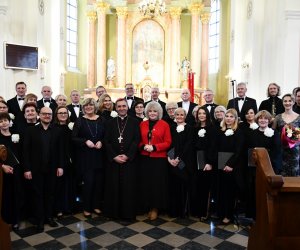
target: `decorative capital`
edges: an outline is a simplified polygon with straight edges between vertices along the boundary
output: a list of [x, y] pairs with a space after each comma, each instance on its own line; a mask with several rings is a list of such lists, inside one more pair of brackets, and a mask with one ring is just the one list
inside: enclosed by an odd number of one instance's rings
[[210, 20], [211, 14], [212, 13], [207, 12], [203, 12], [200, 16], [201, 22], [204, 24], [208, 24]]
[[189, 9], [193, 15], [199, 15], [203, 9], [204, 7], [205, 6], [201, 3], [199, 2], [196, 2], [192, 3], [189, 7]]
[[108, 9], [110, 5], [102, 0], [98, 0], [95, 4], [96, 6], [97, 12], [98, 10], [101, 14], [105, 14], [107, 9]]
[[172, 19], [179, 19], [182, 11], [182, 8], [180, 7], [171, 7], [169, 10], [169, 12], [171, 16]]
[[116, 11], [118, 18], [126, 18], [128, 14], [128, 8], [126, 7], [116, 7]]
[[96, 11], [87, 11], [87, 16], [89, 21], [95, 21], [97, 19], [97, 15]]

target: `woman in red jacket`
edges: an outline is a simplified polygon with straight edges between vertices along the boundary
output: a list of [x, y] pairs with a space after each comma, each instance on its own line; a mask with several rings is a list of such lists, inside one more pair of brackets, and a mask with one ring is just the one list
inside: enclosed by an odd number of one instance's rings
[[171, 135], [169, 126], [165, 121], [161, 120], [163, 112], [159, 103], [153, 101], [148, 103], [145, 109], [145, 114], [148, 119], [147, 121], [143, 121], [140, 125], [141, 139], [140, 145], [141, 153], [140, 175], [141, 187], [141, 203], [143, 211], [149, 211], [148, 216], [151, 221], [157, 219], [158, 211], [167, 210], [168, 198], [168, 169], [167, 152], [171, 144]]

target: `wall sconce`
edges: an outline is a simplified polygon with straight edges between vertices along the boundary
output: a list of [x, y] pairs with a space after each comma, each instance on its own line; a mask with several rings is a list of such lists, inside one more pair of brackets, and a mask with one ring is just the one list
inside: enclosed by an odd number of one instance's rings
[[249, 69], [250, 66], [248, 62], [243, 62], [241, 65], [242, 68], [245, 69]]
[[41, 63], [46, 63], [50, 60], [46, 57], [44, 56], [42, 57], [41, 57], [40, 61], [41, 59]]

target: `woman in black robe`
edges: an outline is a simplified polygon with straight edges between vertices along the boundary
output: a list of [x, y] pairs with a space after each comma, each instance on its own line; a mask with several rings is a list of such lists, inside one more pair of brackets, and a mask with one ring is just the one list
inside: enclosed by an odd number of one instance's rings
[[100, 209], [102, 204], [103, 198], [104, 175], [103, 152], [104, 126], [103, 118], [96, 114], [96, 101], [92, 98], [86, 98], [82, 104], [83, 108], [84, 116], [77, 119], [72, 132], [72, 139], [78, 150], [78, 166], [79, 164], [78, 175], [82, 178], [83, 186], [82, 194], [83, 198], [83, 215], [89, 219], [91, 216], [91, 212], [98, 214], [102, 213]]
[[117, 114], [113, 109], [113, 105], [114, 106], [110, 96], [109, 95], [105, 93], [106, 94], [101, 95], [100, 99], [99, 97], [99, 101], [98, 105], [99, 105], [97, 114], [104, 118], [105, 120], [106, 121], [110, 120], [118, 115]]
[[179, 217], [183, 218], [189, 215], [189, 199], [191, 187], [191, 177], [195, 172], [193, 158], [193, 135], [194, 131], [192, 127], [185, 122], [186, 116], [186, 111], [182, 108], [177, 108], [175, 112], [176, 125], [171, 125], [171, 132], [172, 140], [171, 149], [168, 154], [169, 170], [169, 197], [170, 201], [169, 210], [169, 215], [172, 217]]
[[61, 128], [61, 135], [63, 136], [64, 146], [64, 174], [57, 179], [56, 186], [56, 192], [55, 209], [57, 217], [58, 218], [62, 217], [64, 213], [65, 214], [69, 214], [74, 208], [75, 200], [75, 184], [74, 180], [75, 172], [74, 167], [72, 163], [73, 161], [72, 132], [73, 127], [74, 123], [70, 122], [70, 119], [68, 109], [64, 106], [58, 106], [54, 114], [54, 126]]
[[[209, 193], [211, 189], [212, 177], [216, 177], [215, 171], [216, 163], [214, 159], [214, 155], [213, 148], [215, 144], [215, 136], [216, 132], [214, 127], [210, 118], [209, 111], [204, 107], [200, 107], [196, 115], [196, 124], [194, 136], [195, 140], [194, 146], [195, 148], [195, 155], [197, 159], [197, 169], [193, 179], [193, 186], [191, 200], [191, 211], [192, 215], [199, 217], [202, 222], [208, 218], [209, 197]], [[217, 178], [214, 178], [213, 182], [216, 182]]]
[[20, 197], [22, 189], [21, 184], [22, 172], [20, 168], [19, 161], [19, 141], [20, 139], [18, 134], [12, 134], [10, 131], [10, 123], [11, 119], [8, 113], [0, 113], [0, 144], [2, 144], [7, 148], [8, 154], [7, 159], [1, 165], [2, 171], [4, 172], [3, 177], [2, 204], [1, 212], [3, 220], [8, 224], [13, 224], [13, 229], [17, 230], [19, 226], [21, 207], [20, 201], [21, 201]]
[[216, 142], [216, 150], [217, 154], [216, 157], [218, 160], [218, 165], [220, 177], [219, 193], [218, 210], [218, 214], [221, 219], [223, 224], [229, 224], [232, 219], [233, 221], [235, 199], [237, 190], [234, 176], [235, 170], [239, 162], [243, 148], [244, 139], [242, 131], [238, 127], [238, 117], [237, 113], [235, 109], [228, 109], [225, 114], [225, 118], [221, 123], [221, 128], [222, 129], [218, 130]]
[[[261, 147], [266, 148], [269, 154], [270, 160], [275, 173], [276, 173], [280, 166], [281, 158], [280, 149], [280, 139], [279, 132], [272, 129], [268, 127], [272, 120], [272, 116], [267, 110], [262, 110], [257, 113], [254, 120], [258, 123], [258, 128], [250, 131], [248, 135], [247, 140], [248, 149], [252, 149], [256, 147]], [[247, 167], [247, 190], [246, 217], [255, 219], [256, 215], [255, 202], [255, 190], [256, 168], [253, 163], [250, 156], [249, 164], [250, 163]]]

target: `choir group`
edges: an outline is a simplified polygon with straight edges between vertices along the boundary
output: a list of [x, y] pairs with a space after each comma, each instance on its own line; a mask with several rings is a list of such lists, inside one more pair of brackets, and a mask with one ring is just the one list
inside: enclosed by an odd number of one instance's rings
[[208, 89], [202, 94], [206, 104], [200, 106], [190, 101], [190, 93], [188, 89], [183, 89], [181, 95], [182, 102], [162, 102], [159, 98], [159, 89], [155, 87], [151, 89], [151, 101], [147, 102], [135, 96], [134, 84], [129, 83], [125, 85], [125, 97], [117, 99], [114, 104], [102, 85], [96, 89], [97, 100], [87, 97], [81, 104], [79, 91], [73, 90], [70, 94], [71, 104], [67, 105], [67, 98], [64, 94], [52, 99], [52, 89], [48, 86], [44, 86], [41, 91], [42, 99], [38, 100], [36, 94], [26, 94], [27, 88], [25, 82], [17, 82], [16, 87], [16, 96], [7, 101], [0, 97], [0, 143], [8, 148], [8, 159], [0, 164], [4, 173], [3, 183], [2, 218], [17, 231], [21, 220], [29, 220], [36, 225], [37, 232], [43, 232], [45, 222], [54, 228], [58, 225], [56, 220], [69, 213], [77, 212], [80, 207], [85, 217], [90, 218], [93, 213], [115, 219], [134, 219], [137, 214], [147, 213], [150, 220], [155, 220], [161, 212], [173, 217], [195, 216], [203, 221], [208, 219], [212, 212], [220, 219], [220, 223], [227, 224], [233, 222], [237, 201], [244, 205], [245, 216], [255, 220], [255, 167], [251, 155], [253, 148], [262, 147], [267, 149], [275, 172], [284, 176], [299, 176], [299, 148], [297, 131], [300, 126], [300, 88], [294, 89], [293, 94], [286, 94], [280, 99], [280, 87], [275, 83], [268, 84], [267, 97], [257, 109], [256, 100], [246, 96], [247, 89], [245, 82], [236, 85], [237, 96], [229, 101], [226, 108], [214, 103], [214, 93]]

